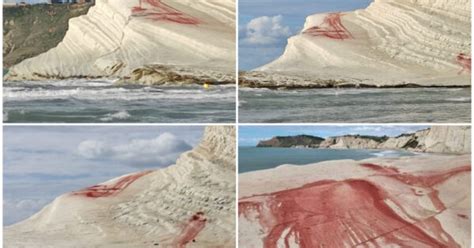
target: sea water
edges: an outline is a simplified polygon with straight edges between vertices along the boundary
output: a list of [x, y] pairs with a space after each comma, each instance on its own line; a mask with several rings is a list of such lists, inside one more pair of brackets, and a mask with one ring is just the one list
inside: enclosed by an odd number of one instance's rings
[[394, 123], [435, 122], [439, 123], [464, 122], [470, 122], [470, 116], [471, 88], [408, 88], [386, 89], [311, 89], [285, 90], [251, 89], [245, 88], [239, 90], [239, 121], [245, 123], [255, 122], [259, 123], [266, 122], [272, 123], [281, 122], [321, 122]]
[[394, 150], [351, 149], [322, 149], [300, 148], [271, 148], [249, 147], [239, 147], [239, 173], [274, 168], [284, 164], [302, 165], [332, 160], [340, 160], [345, 159], [360, 160], [375, 157], [390, 157], [413, 156], [417, 154], [406, 151]]
[[162, 123], [196, 123], [235, 122], [235, 86], [231, 85], [217, 86], [210, 86], [207, 90], [198, 85], [178, 86], [150, 86], [134, 85], [122, 86], [114, 84], [112, 80], [82, 80], [45, 81], [39, 82], [28, 81], [22, 82], [4, 82], [3, 88], [4, 102], [4, 122], [72, 122], [76, 123], [93, 122], [139, 122]]

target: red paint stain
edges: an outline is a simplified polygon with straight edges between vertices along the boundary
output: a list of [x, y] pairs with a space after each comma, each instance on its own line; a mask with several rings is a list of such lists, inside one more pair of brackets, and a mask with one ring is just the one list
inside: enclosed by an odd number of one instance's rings
[[203, 230], [206, 224], [207, 220], [203, 212], [197, 212], [190, 218], [181, 232], [175, 240], [174, 243], [173, 247], [179, 248], [183, 248], [189, 243], [195, 241], [196, 236]]
[[464, 214], [457, 214], [457, 216], [464, 219], [468, 219], [468, 216]]
[[[162, 0], [139, 0], [139, 6], [132, 7], [132, 12], [133, 16], [142, 16], [148, 19], [156, 21], [167, 21], [181, 24], [196, 25], [200, 23], [198, 19], [184, 13], [162, 2]], [[143, 7], [144, 4], [148, 5], [148, 8]]]
[[302, 33], [307, 34], [314, 36], [322, 36], [333, 39], [342, 40], [349, 39], [353, 39], [352, 35], [349, 31], [342, 23], [341, 19], [342, 13], [330, 13], [325, 17], [323, 21], [320, 25], [309, 28]]
[[[427, 187], [431, 187], [444, 181], [457, 174], [464, 172], [471, 172], [471, 166], [469, 165], [462, 166], [443, 171], [444, 172], [434, 171], [427, 171], [420, 175], [417, 175], [405, 173], [399, 173], [398, 169], [390, 167], [372, 164], [361, 164], [361, 166], [373, 169], [374, 171], [381, 172], [382, 175], [389, 176], [412, 186]], [[396, 173], [389, 173], [394, 172]]]
[[[239, 217], [252, 221], [257, 220], [265, 234], [263, 242], [265, 248], [277, 247], [279, 242], [289, 248], [292, 241], [296, 243], [301, 247], [342, 247], [367, 246], [382, 247], [388, 245], [397, 245], [401, 247], [460, 247], [449, 234], [444, 231], [440, 223], [432, 215], [423, 219], [417, 219], [409, 214], [403, 207], [410, 206], [419, 206], [417, 197], [410, 198], [415, 202], [399, 202], [397, 195], [392, 195], [380, 185], [364, 179], [350, 179], [342, 181], [328, 180], [320, 181], [297, 188], [239, 199]], [[434, 186], [457, 174], [470, 171], [470, 165], [441, 172], [431, 172], [421, 175], [400, 174], [396, 168], [385, 167], [373, 164], [363, 164], [362, 166], [372, 169], [380, 176], [393, 178], [403, 183], [410, 189], [414, 186], [423, 187], [429, 192], [430, 198], [437, 209], [445, 209]], [[388, 205], [387, 200], [395, 205], [406, 217], [402, 217]]]
[[97, 198], [113, 196], [121, 192], [135, 181], [141, 177], [152, 172], [153, 171], [145, 171], [143, 172], [137, 173], [127, 176], [121, 178], [116, 182], [110, 185], [106, 185], [102, 184], [96, 185], [77, 191], [70, 193], [73, 195], [83, 196], [93, 198]]
[[463, 53], [461, 53], [457, 55], [456, 59], [457, 63], [463, 68], [457, 73], [460, 74], [464, 72], [471, 73], [471, 56], [468, 55]]

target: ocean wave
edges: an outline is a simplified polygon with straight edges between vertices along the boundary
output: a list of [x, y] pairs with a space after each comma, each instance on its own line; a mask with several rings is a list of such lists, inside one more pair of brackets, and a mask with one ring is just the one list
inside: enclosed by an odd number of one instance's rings
[[278, 90], [274, 90], [263, 88], [240, 88], [239, 91], [246, 93], [252, 93], [256, 96], [262, 93], [268, 93], [278, 95], [296, 95], [300, 96], [309, 95], [313, 96], [317, 95], [328, 96], [358, 95], [365, 94], [395, 94], [418, 93], [431, 93], [454, 92], [467, 90], [464, 88], [334, 88], [312, 89], [300, 89]]
[[254, 93], [255, 92], [273, 92], [275, 91], [270, 89], [264, 88], [252, 88], [242, 87], [244, 88], [239, 88], [239, 91], [244, 92]]
[[22, 87], [48, 86], [57, 87], [81, 87], [92, 86], [90, 87], [99, 86], [111, 86], [115, 84], [115, 80], [102, 79], [98, 80], [82, 79], [72, 79], [68, 80], [47, 80], [39, 82], [37, 81], [24, 81], [20, 82], [14, 81], [16, 82], [6, 81], [3, 86], [11, 87], [15, 86]]
[[402, 155], [403, 155], [403, 153], [399, 151], [391, 150], [384, 150], [386, 151], [382, 151], [371, 153], [371, 155], [373, 155], [377, 157], [398, 157]]
[[45, 100], [66, 100], [72, 98], [79, 100], [91, 100], [95, 101], [106, 100], [122, 100], [126, 101], [149, 100], [164, 100], [168, 99], [185, 100], [203, 100], [210, 99], [235, 100], [235, 92], [231, 89], [223, 89], [217, 88], [214, 90], [192, 89], [177, 89], [141, 87], [137, 88], [111, 87], [69, 87], [61, 87], [45, 89], [43, 88], [22, 88], [16, 87], [4, 87], [3, 93], [5, 101], [22, 101]]
[[115, 120], [125, 120], [130, 118], [131, 116], [127, 111], [123, 110], [124, 111], [118, 111], [120, 112], [106, 114], [104, 117], [100, 118], [101, 121], [108, 122]]
[[384, 89], [336, 89], [332, 88], [324, 89], [301, 89], [279, 90], [261, 89], [247, 88], [238, 90], [247, 93], [252, 93], [256, 96], [261, 96], [266, 93], [270, 94], [281, 95], [294, 95], [303, 96], [308, 95], [315, 96], [319, 95], [326, 96], [352, 95], [369, 94], [374, 94], [383, 92]]
[[445, 99], [446, 101], [453, 102], [470, 102], [471, 100], [471, 98], [469, 97], [458, 97], [456, 98], [449, 98]]

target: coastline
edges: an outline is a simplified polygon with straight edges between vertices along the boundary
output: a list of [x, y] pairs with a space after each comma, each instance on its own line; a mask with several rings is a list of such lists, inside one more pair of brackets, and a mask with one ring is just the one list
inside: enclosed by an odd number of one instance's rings
[[251, 71], [252, 72], [239, 72], [239, 88], [263, 88], [273, 90], [309, 89], [345, 88], [366, 88], [383, 89], [406, 88], [472, 88], [470, 83], [463, 82], [445, 83], [435, 82], [440, 79], [434, 79], [431, 83], [426, 80], [413, 80], [413, 82], [405, 82], [410, 80], [396, 81], [387, 81], [384, 78], [367, 80], [351, 79], [327, 79], [329, 78], [314, 79], [313, 76], [297, 76], [288, 74], [269, 72], [264, 73]]
[[81, 79], [88, 79], [93, 80], [102, 79], [115, 81], [115, 84], [120, 85], [146, 85], [150, 86], [167, 85], [186, 85], [193, 84], [202, 85], [206, 84], [211, 85], [226, 85], [235, 84], [235, 76], [232, 72], [228, 72], [214, 68], [207, 69], [201, 68], [191, 68], [175, 66], [151, 65], [135, 69], [128, 75], [123, 76], [101, 75], [96, 76], [92, 75], [82, 75], [71, 77], [63, 77], [56, 75], [45, 75], [35, 74], [34, 77], [27, 77], [23, 76], [6, 74], [3, 80], [12, 82], [25, 81], [38, 81], [38, 82], [50, 80], [55, 81]]
[[325, 147], [321, 148], [311, 147], [244, 147], [247, 148], [258, 148], [269, 149], [267, 148], [276, 149], [293, 149], [297, 150], [298, 149], [319, 150], [363, 150], [381, 152], [386, 151], [407, 152], [419, 155], [441, 155], [450, 156], [463, 155], [461, 154], [455, 154], [447, 152], [442, 153], [432, 152], [423, 152], [414, 150], [410, 150], [399, 148], [392, 148], [388, 149], [380, 148], [335, 148]]
[[253, 147], [239, 147], [239, 174], [255, 171], [265, 170], [279, 167], [283, 165], [300, 166], [317, 163], [331, 161], [350, 159], [357, 161], [365, 160], [371, 158], [384, 158], [420, 156], [424, 154], [404, 150], [384, 149], [338, 149], [324, 148], [320, 149], [302, 148], [277, 148], [273, 149], [272, 147], [259, 148]]

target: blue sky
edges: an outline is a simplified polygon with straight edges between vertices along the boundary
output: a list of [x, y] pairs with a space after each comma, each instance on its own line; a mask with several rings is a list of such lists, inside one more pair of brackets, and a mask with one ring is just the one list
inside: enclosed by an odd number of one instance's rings
[[372, 0], [239, 0], [239, 66], [240, 70], [249, 70], [265, 64], [272, 61], [280, 56], [283, 52], [287, 42], [288, 37], [297, 34], [303, 26], [306, 17], [315, 13], [347, 11], [364, 8], [369, 5]]
[[239, 126], [239, 146], [254, 146], [261, 140], [269, 139], [275, 136], [287, 136], [303, 134], [311, 135], [326, 138], [326, 137], [343, 135], [348, 134], [370, 135], [381, 136], [385, 135], [390, 136], [397, 136], [403, 133], [408, 133], [427, 128], [428, 126], [373, 126], [335, 126], [331, 126]]
[[192, 149], [200, 140], [203, 132], [203, 127], [65, 127], [17, 127], [9, 126], [4, 128], [4, 225], [10, 225], [31, 216], [59, 195], [103, 182], [121, 175], [151, 168], [165, 167], [174, 163], [179, 155], [185, 151]]

